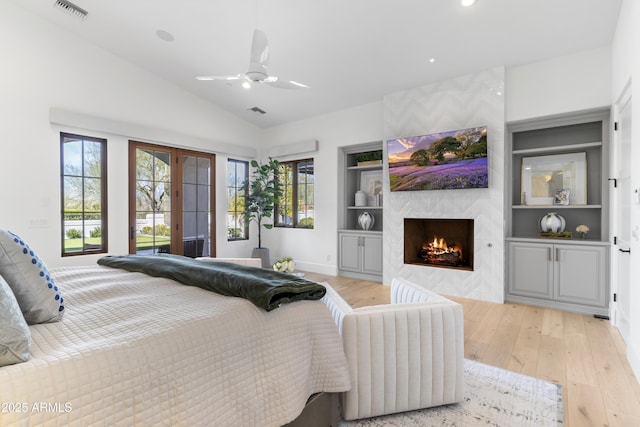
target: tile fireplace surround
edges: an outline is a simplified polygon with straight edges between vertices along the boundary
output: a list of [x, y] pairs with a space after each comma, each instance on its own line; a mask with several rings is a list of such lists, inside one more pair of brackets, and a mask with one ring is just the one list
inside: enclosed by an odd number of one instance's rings
[[[402, 191], [390, 192], [387, 169], [383, 181], [383, 197], [385, 201], [383, 241], [383, 283], [389, 285], [393, 277], [400, 277], [442, 294], [502, 303], [504, 299], [504, 220], [504, 155], [505, 145], [504, 96], [496, 89], [504, 86], [505, 69], [501, 67], [387, 95], [383, 100], [384, 140], [483, 126], [487, 126], [489, 174], [489, 188], [422, 191]], [[459, 218], [472, 219], [474, 223], [473, 271], [408, 264], [404, 262], [404, 218], [423, 219], [448, 219]]]

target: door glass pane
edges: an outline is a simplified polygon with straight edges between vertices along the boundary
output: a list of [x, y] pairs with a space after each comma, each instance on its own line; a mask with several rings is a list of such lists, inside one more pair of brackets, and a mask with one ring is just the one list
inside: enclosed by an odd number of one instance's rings
[[210, 231], [209, 227], [210, 209], [210, 179], [211, 163], [209, 159], [186, 155], [183, 158], [183, 201], [182, 205], [183, 231], [183, 255], [191, 257], [210, 256]]
[[170, 253], [171, 215], [171, 154], [166, 152], [144, 149], [136, 149], [136, 156], [136, 253], [140, 254], [159, 253]]

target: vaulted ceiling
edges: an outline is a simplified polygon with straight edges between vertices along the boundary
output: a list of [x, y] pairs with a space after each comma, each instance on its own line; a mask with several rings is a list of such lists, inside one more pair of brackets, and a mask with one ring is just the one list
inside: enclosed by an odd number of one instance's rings
[[[89, 14], [83, 20], [54, 7], [55, 0], [9, 0], [14, 3], [179, 86], [263, 128], [380, 100], [385, 94], [497, 66], [512, 66], [608, 45], [613, 38], [621, 0], [478, 0], [473, 7], [462, 7], [459, 0], [110, 0], [72, 0]], [[260, 28], [268, 36], [270, 55], [269, 74], [310, 85], [309, 89], [287, 90], [259, 84], [245, 90], [239, 81], [199, 81], [194, 77], [202, 75], [234, 75], [247, 72], [254, 28]], [[266, 115], [250, 111], [254, 107], [264, 110]]]

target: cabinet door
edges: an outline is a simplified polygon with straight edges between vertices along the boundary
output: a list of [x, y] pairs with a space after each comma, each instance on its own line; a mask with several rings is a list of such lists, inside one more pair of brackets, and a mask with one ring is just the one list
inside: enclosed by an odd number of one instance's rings
[[550, 299], [553, 297], [553, 273], [552, 250], [553, 246], [549, 244], [535, 244], [516, 242], [509, 242], [509, 271], [508, 294], [537, 298]]
[[362, 240], [363, 244], [361, 248], [363, 252], [362, 257], [363, 262], [362, 267], [363, 273], [382, 275], [382, 236], [368, 236], [364, 235]]
[[360, 248], [360, 236], [357, 234], [341, 234], [339, 236], [340, 253], [339, 254], [339, 269], [360, 272], [361, 268], [360, 257], [361, 259]]
[[557, 244], [555, 248], [555, 276], [556, 286], [554, 298], [560, 301], [605, 307], [606, 303], [606, 248], [594, 246], [578, 246]]

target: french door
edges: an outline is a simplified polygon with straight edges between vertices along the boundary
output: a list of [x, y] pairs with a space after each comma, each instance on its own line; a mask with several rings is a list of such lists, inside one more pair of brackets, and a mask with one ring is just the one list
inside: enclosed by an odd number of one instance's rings
[[135, 254], [171, 253], [192, 257], [215, 256], [215, 213], [214, 209], [215, 193], [215, 155], [187, 150], [138, 142], [129, 141], [129, 253]]

